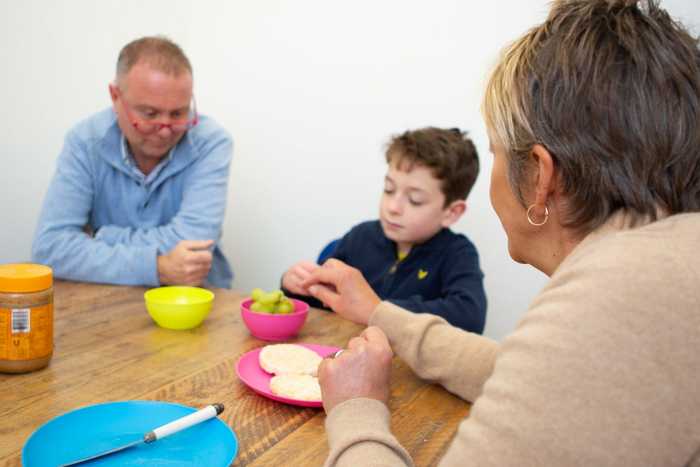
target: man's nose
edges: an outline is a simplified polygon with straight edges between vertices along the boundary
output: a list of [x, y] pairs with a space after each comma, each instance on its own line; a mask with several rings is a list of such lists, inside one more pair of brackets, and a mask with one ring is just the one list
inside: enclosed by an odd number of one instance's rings
[[171, 136], [174, 130], [173, 131], [172, 124], [170, 123], [160, 123], [157, 133], [160, 136], [165, 138]]

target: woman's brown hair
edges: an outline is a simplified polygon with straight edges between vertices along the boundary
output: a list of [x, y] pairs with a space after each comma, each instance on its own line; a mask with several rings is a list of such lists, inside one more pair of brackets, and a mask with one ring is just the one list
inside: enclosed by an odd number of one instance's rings
[[524, 205], [523, 181], [528, 171], [528, 159], [533, 145], [542, 144], [552, 155], [561, 178], [561, 187], [568, 202], [564, 224], [585, 233], [599, 226], [617, 209], [627, 209], [632, 215], [656, 217], [659, 210], [671, 214], [700, 210], [700, 53], [697, 40], [653, 1], [641, 2], [626, 0], [565, 0], [555, 2], [546, 21], [526, 34], [505, 50], [488, 83], [482, 107], [491, 138], [504, 147], [508, 155], [510, 184]]

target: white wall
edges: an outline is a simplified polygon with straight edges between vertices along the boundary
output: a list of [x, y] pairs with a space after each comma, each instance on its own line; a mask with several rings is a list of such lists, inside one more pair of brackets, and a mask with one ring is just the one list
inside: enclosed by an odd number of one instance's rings
[[[286, 1], [278, 0], [240, 1], [121, 0], [53, 2], [37, 0], [0, 0], [0, 56], [3, 66], [0, 100], [4, 109], [0, 118], [0, 153], [4, 161], [0, 179], [0, 262], [28, 261], [36, 219], [65, 131], [81, 118], [109, 104], [107, 84], [112, 79], [117, 53], [126, 42], [143, 35], [166, 34], [182, 46], [195, 67], [195, 90], [199, 109], [220, 121], [235, 137], [235, 150], [223, 247], [236, 269], [234, 288], [248, 292], [252, 287], [275, 288], [283, 270], [298, 259], [315, 257], [322, 245], [358, 222], [376, 216], [384, 171], [383, 146], [391, 134], [424, 125], [457, 126], [469, 130], [481, 154], [482, 171], [469, 202], [469, 211], [455, 229], [470, 236], [480, 250], [489, 301], [487, 334], [498, 339], [508, 333], [547, 278], [530, 267], [516, 264], [508, 257], [505, 237], [487, 198], [491, 158], [479, 107], [484, 78], [499, 49], [545, 15], [549, 4], [543, 0], [502, 0], [477, 3], [460, 0], [407, 1], [403, 0], [338, 2], [317, 0]], [[675, 0], [664, 2], [669, 11], [700, 30], [700, 1]]]

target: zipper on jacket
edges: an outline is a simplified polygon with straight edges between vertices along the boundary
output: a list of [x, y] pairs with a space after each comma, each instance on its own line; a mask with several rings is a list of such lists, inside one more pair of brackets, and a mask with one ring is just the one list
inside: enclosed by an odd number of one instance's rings
[[408, 255], [401, 259], [397, 258], [384, 275], [382, 281], [383, 296], [388, 296], [390, 289], [390, 287], [393, 283], [395, 276], [395, 274], [401, 262], [405, 261], [407, 259]]

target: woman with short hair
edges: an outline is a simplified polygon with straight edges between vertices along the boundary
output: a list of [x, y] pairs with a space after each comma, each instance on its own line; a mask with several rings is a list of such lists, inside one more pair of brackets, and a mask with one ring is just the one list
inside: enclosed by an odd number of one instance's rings
[[534, 300], [514, 332], [501, 343], [453, 328], [437, 316], [413, 314], [379, 299], [356, 271], [337, 261], [329, 261], [307, 282], [310, 292], [346, 318], [370, 326], [335, 359], [324, 361], [319, 369], [330, 449], [327, 465], [411, 465], [411, 459], [389, 431], [389, 373], [393, 349], [419, 376], [436, 382], [473, 404], [469, 417], [463, 421], [441, 465], [478, 466], [700, 466], [700, 262], [695, 259], [700, 242], [700, 60], [697, 40], [652, 1], [571, 0], [555, 2], [547, 19], [505, 50], [487, 85], [483, 109], [493, 155], [490, 199], [507, 235], [509, 252], [514, 261], [530, 264], [550, 276], [550, 281]]

